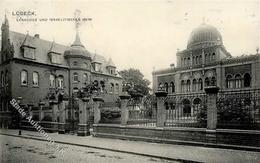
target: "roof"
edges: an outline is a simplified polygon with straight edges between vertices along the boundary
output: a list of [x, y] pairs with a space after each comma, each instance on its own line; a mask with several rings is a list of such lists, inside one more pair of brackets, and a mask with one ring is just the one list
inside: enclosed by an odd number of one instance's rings
[[[14, 47], [14, 58], [17, 58], [24, 59], [20, 49], [23, 46], [28, 46], [34, 48], [35, 48], [35, 60], [32, 61], [34, 62], [46, 64], [52, 64], [48, 55], [51, 52], [56, 53], [61, 55], [61, 66], [68, 66], [68, 65], [64, 57], [64, 52], [69, 50], [72, 49], [76, 49], [80, 51], [83, 51], [79, 49], [83, 49], [87, 51], [81, 43], [78, 35], [76, 35], [76, 38], [74, 42], [71, 46], [67, 46], [51, 41], [44, 40], [33, 36], [31, 36], [28, 34], [24, 34], [12, 31], [10, 31], [9, 36], [10, 36], [10, 40]], [[101, 64], [101, 73], [109, 75], [109, 73], [106, 67], [108, 63], [111, 64], [113, 63], [107, 61], [105, 57], [101, 55], [88, 52], [91, 58], [92, 62], [96, 62]], [[73, 50], [73, 52], [77, 52], [75, 51]], [[118, 74], [115, 76], [119, 76]]]

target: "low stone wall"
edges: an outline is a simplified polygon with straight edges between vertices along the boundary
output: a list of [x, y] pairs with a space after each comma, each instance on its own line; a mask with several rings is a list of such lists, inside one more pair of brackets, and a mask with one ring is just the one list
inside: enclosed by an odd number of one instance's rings
[[[43, 126], [43, 130], [47, 132], [57, 132], [58, 130], [58, 123], [56, 122], [40, 121], [42, 122], [37, 122], [42, 128]], [[27, 130], [31, 130], [35, 131], [36, 129], [27, 121], [22, 121], [21, 126], [22, 129]]]
[[153, 127], [147, 128], [149, 127], [129, 126], [123, 126], [111, 124], [94, 124], [93, 127], [94, 131], [92, 136], [100, 137], [117, 138], [121, 139], [136, 140], [148, 141], [164, 143], [168, 143], [177, 144], [175, 143], [185, 144], [215, 146], [243, 146], [256, 147], [260, 147], [260, 131], [233, 130], [225, 130], [221, 129], [215, 130], [207, 130], [204, 128], [159, 128]]

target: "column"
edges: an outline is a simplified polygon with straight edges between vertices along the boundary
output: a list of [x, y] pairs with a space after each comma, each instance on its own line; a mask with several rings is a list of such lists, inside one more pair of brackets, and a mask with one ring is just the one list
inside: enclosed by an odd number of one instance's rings
[[129, 117], [128, 113], [127, 104], [130, 98], [130, 96], [127, 92], [123, 92], [123, 94], [119, 96], [121, 100], [121, 125], [127, 125], [128, 117], [129, 119], [128, 115]]
[[94, 104], [94, 124], [100, 123], [99, 122], [101, 118], [100, 106], [102, 102], [104, 102], [103, 98], [101, 97], [95, 97], [93, 98]]
[[42, 110], [45, 103], [41, 101], [40, 103], [39, 101], [39, 121], [42, 121], [43, 117], [44, 119], [43, 111], [44, 110]]
[[58, 114], [58, 101], [54, 100], [50, 100], [49, 102], [52, 109], [52, 119], [51, 128], [52, 132], [56, 132], [58, 129], [58, 124], [57, 120]]
[[60, 117], [59, 118], [58, 129], [58, 133], [61, 134], [65, 134], [66, 118], [66, 106], [68, 103], [68, 98], [64, 98], [63, 96], [63, 100], [59, 103], [58, 107], [59, 109], [59, 113]]
[[207, 95], [207, 129], [211, 130], [215, 130], [217, 126], [217, 96], [219, 89], [217, 86], [211, 86], [206, 88], [205, 87], [205, 91]]
[[32, 114], [32, 110], [33, 104], [28, 104], [28, 112], [29, 116], [33, 117], [31, 116], [34, 116]]
[[83, 97], [85, 98], [81, 98], [78, 100], [79, 108], [79, 118], [78, 131], [77, 135], [80, 136], [86, 136], [90, 135], [90, 127], [88, 123], [89, 119], [89, 108], [88, 103], [90, 100], [89, 98]]
[[155, 93], [155, 94], [157, 98], [157, 122], [156, 126], [159, 127], [163, 127], [165, 126], [166, 118], [166, 113], [165, 102], [164, 102], [166, 95], [167, 97], [167, 92], [163, 91], [159, 91]]

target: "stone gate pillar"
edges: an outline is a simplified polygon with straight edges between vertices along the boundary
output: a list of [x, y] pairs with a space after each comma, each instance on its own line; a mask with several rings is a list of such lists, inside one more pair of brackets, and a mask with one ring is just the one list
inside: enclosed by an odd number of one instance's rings
[[33, 104], [29, 103], [31, 104], [28, 104], [28, 115], [32, 117], [33, 115], [32, 114], [32, 110]]
[[90, 100], [89, 98], [83, 97], [85, 98], [81, 98], [78, 100], [79, 108], [79, 118], [78, 131], [77, 135], [80, 136], [86, 136], [90, 135], [90, 127], [88, 123], [89, 119], [89, 109], [90, 109], [88, 105], [88, 103]]
[[217, 96], [219, 89], [217, 86], [209, 86], [211, 87], [207, 87], [206, 86], [205, 91], [207, 95], [207, 129], [211, 130], [215, 130], [217, 126]]
[[104, 100], [102, 97], [93, 97], [94, 105], [94, 124], [100, 123], [99, 122], [101, 118], [100, 105], [100, 104], [105, 101]]
[[39, 103], [39, 121], [42, 121], [44, 115], [43, 114], [43, 107], [45, 103], [41, 101]]
[[48, 103], [50, 103], [52, 110], [52, 122], [57, 122], [58, 112], [58, 101], [54, 100], [52, 100]]
[[123, 94], [119, 96], [121, 100], [121, 125], [127, 125], [127, 122], [129, 117], [128, 113], [127, 104], [130, 98], [130, 95], [126, 92], [123, 93]]
[[167, 95], [167, 92], [164, 90], [158, 90], [155, 94], [157, 98], [157, 121], [156, 126], [159, 127], [164, 127], [166, 120], [166, 113], [165, 102], [164, 100]]
[[63, 97], [62, 101], [60, 102], [58, 106], [59, 110], [59, 115], [60, 115], [59, 119], [58, 128], [58, 133], [61, 134], [65, 134], [66, 118], [66, 108], [65, 108], [68, 103], [68, 98]]

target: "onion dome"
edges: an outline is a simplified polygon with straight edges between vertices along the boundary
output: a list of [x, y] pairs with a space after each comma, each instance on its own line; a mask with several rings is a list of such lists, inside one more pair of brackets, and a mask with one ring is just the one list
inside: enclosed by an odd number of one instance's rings
[[190, 37], [188, 41], [187, 48], [192, 48], [197, 46], [212, 45], [223, 45], [222, 38], [222, 37], [219, 31], [214, 27], [210, 25], [203, 23], [198, 27], [193, 30], [190, 35]]
[[88, 59], [91, 59], [91, 55], [90, 52], [87, 51], [82, 43], [81, 44], [80, 38], [78, 33], [77, 31], [75, 40], [69, 49], [64, 52], [64, 54], [65, 58], [72, 57], [80, 57]]

